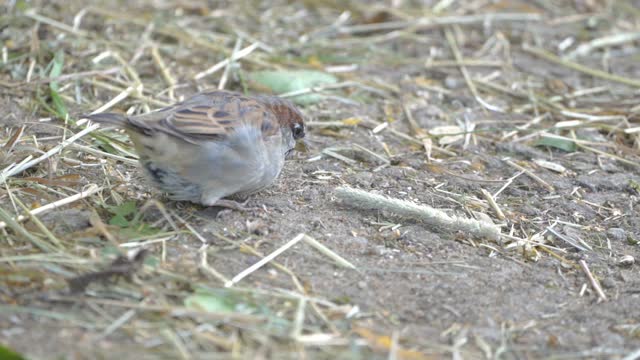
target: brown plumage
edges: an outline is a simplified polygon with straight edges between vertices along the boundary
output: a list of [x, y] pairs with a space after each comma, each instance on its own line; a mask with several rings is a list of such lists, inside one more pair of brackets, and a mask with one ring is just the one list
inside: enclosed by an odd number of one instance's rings
[[251, 97], [228, 91], [215, 90], [197, 94], [180, 103], [150, 113], [128, 117], [122, 114], [106, 113], [85, 116], [90, 120], [113, 125], [126, 129], [135, 145], [143, 168], [155, 184], [172, 198], [178, 200], [186, 200], [207, 205], [213, 205], [222, 198], [239, 193], [246, 194], [254, 192], [272, 183], [281, 171], [285, 156], [292, 151], [296, 141], [304, 137], [304, 122], [301, 112], [288, 100], [272, 96], [259, 96]]

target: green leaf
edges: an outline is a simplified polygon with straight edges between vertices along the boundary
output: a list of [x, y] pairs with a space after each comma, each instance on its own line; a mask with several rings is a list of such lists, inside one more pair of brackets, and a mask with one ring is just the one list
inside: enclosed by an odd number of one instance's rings
[[151, 255], [147, 255], [144, 260], [144, 265], [147, 266], [154, 268], [154, 269], [159, 267], [160, 263], [160, 261], [158, 258], [158, 257]]
[[109, 224], [112, 225], [118, 226], [122, 228], [127, 227], [129, 226], [129, 222], [124, 216], [117, 214], [119, 215], [116, 215], [110, 219]]
[[569, 139], [565, 139], [553, 137], [541, 137], [533, 146], [546, 146], [554, 148], [568, 152], [572, 152], [576, 151], [577, 147], [574, 141]]
[[30, 8], [28, 2], [24, 0], [17, 0], [15, 4], [15, 8], [19, 11], [24, 12], [28, 10]]
[[[332, 75], [320, 71], [304, 70], [298, 70], [296, 71], [264, 71], [254, 72], [249, 75], [250, 80], [267, 87], [275, 93], [279, 94], [297, 91], [323, 85], [336, 83], [338, 79]], [[312, 93], [295, 96], [290, 99], [299, 105], [311, 104], [319, 101], [324, 97], [320, 94]]]
[[137, 211], [136, 202], [134, 201], [127, 201], [118, 206], [111, 206], [107, 209], [114, 215], [110, 220], [108, 224], [118, 226], [123, 228], [130, 226], [130, 222], [126, 217], [133, 214]]
[[214, 288], [203, 288], [197, 289], [194, 293], [183, 300], [184, 306], [192, 310], [220, 313], [230, 313], [261, 316], [265, 318], [267, 322], [258, 325], [259, 330], [267, 334], [272, 334], [278, 336], [282, 336], [290, 333], [292, 323], [286, 319], [282, 318], [281, 307], [274, 304], [266, 299], [262, 296], [255, 297], [249, 294], [236, 292], [228, 289]]
[[236, 312], [236, 304], [223, 294], [218, 294], [211, 292], [202, 292], [200, 293], [196, 293], [185, 298], [184, 303], [185, 307], [196, 310], [220, 313], [231, 313]]
[[57, 91], [51, 89], [51, 97], [56, 116], [63, 119], [67, 117], [68, 112], [66, 106]]
[[[50, 78], [55, 78], [61, 76], [64, 65], [64, 50], [58, 50], [55, 54], [51, 64], [51, 69], [49, 75]], [[58, 90], [58, 82], [52, 81], [49, 86], [53, 89]]]
[[134, 200], [130, 200], [123, 203], [117, 206], [110, 206], [108, 207], [109, 211], [115, 215], [119, 215], [124, 216], [130, 215], [136, 212], [137, 208], [136, 206], [136, 202]]
[[0, 359], [5, 360], [24, 360], [25, 358], [20, 354], [2, 345], [0, 345]]
[[629, 187], [633, 190], [638, 194], [640, 194], [640, 183], [637, 182], [632, 179], [630, 179], [629, 182]]
[[[61, 118], [65, 118], [69, 115], [65, 104], [58, 92], [59, 88], [59, 84], [55, 81], [51, 81], [49, 85], [50, 87], [50, 94], [53, 105], [54, 110], [56, 115]], [[64, 54], [63, 50], [59, 50], [55, 54], [51, 64], [51, 69], [49, 73], [49, 78], [55, 78], [61, 76], [64, 65]]]
[[125, 238], [135, 238], [154, 235], [162, 231], [142, 221], [143, 213], [139, 212], [136, 201], [132, 200], [131, 201], [127, 201], [117, 206], [106, 206], [106, 209], [113, 215], [110, 219], [108, 223], [120, 228], [119, 235]]
[[160, 232], [162, 230], [152, 226], [148, 224], [140, 222], [134, 219], [129, 221], [128, 225], [120, 226], [122, 228], [121, 233], [125, 238], [133, 238], [154, 235]]
[[116, 247], [111, 245], [107, 245], [101, 249], [100, 254], [103, 259], [116, 257], [120, 255], [121, 254], [120, 249]]

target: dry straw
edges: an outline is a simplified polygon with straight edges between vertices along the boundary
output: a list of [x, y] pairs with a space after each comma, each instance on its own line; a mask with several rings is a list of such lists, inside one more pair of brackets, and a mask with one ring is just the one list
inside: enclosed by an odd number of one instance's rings
[[365, 209], [371, 209], [388, 210], [400, 216], [417, 220], [437, 231], [448, 232], [455, 232], [460, 231], [479, 238], [485, 238], [498, 241], [501, 235], [499, 227], [490, 223], [477, 220], [449, 215], [443, 211], [424, 205], [418, 205], [411, 202], [387, 197], [380, 195], [348, 187], [339, 187], [335, 189], [336, 196], [349, 205], [355, 207]]

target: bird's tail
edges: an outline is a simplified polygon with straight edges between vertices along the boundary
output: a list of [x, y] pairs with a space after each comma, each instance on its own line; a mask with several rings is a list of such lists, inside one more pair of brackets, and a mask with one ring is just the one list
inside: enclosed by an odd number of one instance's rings
[[99, 113], [95, 114], [88, 114], [81, 117], [100, 123], [112, 125], [118, 127], [124, 128], [128, 125], [129, 121], [128, 117], [126, 115], [117, 113]]

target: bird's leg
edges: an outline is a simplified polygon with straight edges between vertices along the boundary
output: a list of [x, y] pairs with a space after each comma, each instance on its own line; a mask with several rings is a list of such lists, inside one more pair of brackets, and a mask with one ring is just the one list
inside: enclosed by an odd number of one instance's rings
[[257, 210], [260, 208], [250, 207], [246, 207], [248, 200], [243, 201], [245, 202], [240, 202], [228, 199], [220, 199], [212, 204], [207, 204], [208, 206], [219, 207], [243, 212], [248, 211], [252, 211]]

